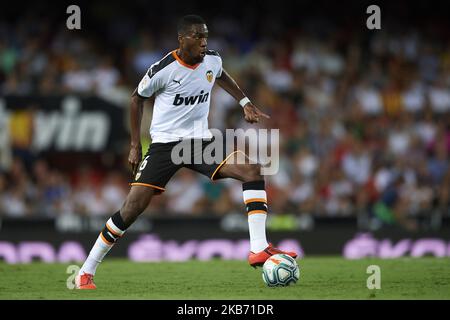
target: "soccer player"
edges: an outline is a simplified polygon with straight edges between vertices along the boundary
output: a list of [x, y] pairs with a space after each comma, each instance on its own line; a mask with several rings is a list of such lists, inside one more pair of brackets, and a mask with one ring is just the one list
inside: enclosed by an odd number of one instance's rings
[[[207, 124], [211, 91], [215, 82], [235, 98], [243, 108], [245, 120], [250, 123], [258, 122], [261, 117], [268, 117], [249, 100], [230, 75], [222, 67], [222, 60], [218, 53], [207, 49], [208, 30], [205, 22], [201, 17], [194, 15], [183, 16], [178, 25], [178, 34], [179, 48], [169, 53], [149, 68], [131, 97], [130, 115], [131, 127], [131, 145], [128, 160], [132, 168], [134, 177], [130, 191], [121, 209], [112, 216], [106, 223], [76, 278], [76, 288], [81, 289], [96, 289], [93, 279], [98, 266], [117, 240], [123, 236], [125, 232], [136, 219], [148, 206], [153, 196], [164, 192], [166, 184], [179, 168], [186, 167], [207, 176], [212, 180], [232, 177], [243, 182], [243, 197], [248, 216], [250, 243], [249, 264], [254, 267], [263, 265], [270, 256], [279, 253], [285, 253], [296, 259], [296, 252], [284, 252], [272, 246], [266, 239], [265, 225], [267, 212], [267, 202], [264, 179], [260, 171], [262, 167], [258, 164], [240, 164], [229, 161], [238, 151], [223, 155], [221, 163], [208, 164], [202, 163], [176, 164], [172, 161], [171, 152], [180, 141], [200, 141], [200, 147], [193, 147], [191, 157], [201, 153], [213, 140]], [[152, 142], [143, 160], [141, 153], [140, 130], [144, 99], [155, 97], [153, 116], [150, 131]], [[194, 130], [194, 122], [202, 124], [203, 130]]]

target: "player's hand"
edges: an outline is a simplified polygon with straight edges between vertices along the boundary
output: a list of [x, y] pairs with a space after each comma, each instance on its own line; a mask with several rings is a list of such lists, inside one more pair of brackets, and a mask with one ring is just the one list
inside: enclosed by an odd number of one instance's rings
[[250, 102], [244, 106], [244, 110], [245, 120], [250, 123], [255, 123], [259, 122], [260, 118], [260, 117], [264, 117], [268, 119], [271, 117], [261, 111], [255, 106]]
[[128, 156], [128, 161], [131, 166], [132, 172], [134, 177], [136, 175], [139, 164], [142, 158], [142, 148], [140, 144], [138, 145], [133, 145], [130, 147], [129, 158]]

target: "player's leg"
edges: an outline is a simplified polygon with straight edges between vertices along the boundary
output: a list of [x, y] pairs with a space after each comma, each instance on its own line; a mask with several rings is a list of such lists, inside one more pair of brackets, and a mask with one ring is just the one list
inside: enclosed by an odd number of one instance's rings
[[225, 162], [218, 170], [211, 179], [232, 178], [242, 181], [243, 195], [243, 200], [245, 204], [248, 217], [250, 240], [250, 250], [253, 252], [260, 252], [269, 246], [266, 238], [266, 226], [265, 228], [268, 207], [267, 206], [267, 197], [265, 189], [265, 183], [264, 178], [261, 174], [261, 166], [258, 164], [236, 164], [236, 161], [232, 164], [228, 164]]
[[233, 178], [242, 181], [243, 191], [243, 199], [245, 204], [248, 217], [249, 232], [250, 238], [250, 253], [248, 258], [250, 265], [254, 267], [263, 265], [266, 260], [272, 255], [279, 253], [284, 253], [296, 258], [297, 254], [294, 252], [285, 252], [273, 247], [267, 240], [266, 235], [266, 220], [268, 211], [267, 200], [264, 177], [261, 173], [261, 165], [248, 163], [242, 164], [237, 164], [236, 162], [228, 163], [225, 161], [221, 167], [219, 167], [213, 179], [228, 178]]
[[154, 143], [150, 146], [149, 150], [141, 162], [130, 191], [121, 209], [110, 218], [101, 232], [81, 269], [77, 278], [77, 287], [81, 289], [94, 289], [93, 278], [98, 266], [106, 255], [111, 249], [117, 240], [122, 237], [127, 229], [148, 206], [153, 196], [159, 194], [165, 190], [164, 187], [180, 166], [174, 165], [170, 160], [171, 151], [173, 144]]
[[127, 229], [148, 206], [152, 197], [155, 193], [155, 189], [144, 186], [137, 185], [132, 187], [121, 209], [109, 218], [91, 250], [86, 260], [80, 270], [78, 279], [77, 280], [77, 287], [81, 289], [95, 289], [95, 285], [93, 282], [93, 278], [99, 265], [118, 239], [122, 237]]
[[[248, 217], [250, 240], [250, 247], [249, 263], [253, 266], [257, 266], [261, 265], [272, 255], [278, 253], [285, 253], [295, 258], [297, 254], [293, 252], [283, 252], [275, 248], [267, 241], [266, 234], [266, 221], [268, 209], [264, 178], [261, 172], [261, 164], [252, 164], [244, 153], [240, 151], [235, 151], [225, 157], [221, 163], [211, 164], [202, 164], [186, 166], [209, 177], [213, 180], [224, 178], [233, 178], [242, 181], [243, 191], [243, 199], [245, 204]], [[209, 144], [204, 143], [203, 150]]]

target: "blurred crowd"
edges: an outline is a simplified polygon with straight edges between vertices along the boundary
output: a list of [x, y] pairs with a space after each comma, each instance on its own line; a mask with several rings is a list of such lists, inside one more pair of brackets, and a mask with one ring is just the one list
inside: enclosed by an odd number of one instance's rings
[[[277, 36], [261, 34], [257, 36], [240, 32], [241, 21], [225, 17], [209, 22], [210, 36], [207, 46], [221, 54], [226, 69], [236, 80], [256, 105], [272, 116], [257, 127], [280, 129], [280, 154], [279, 173], [266, 177], [270, 212], [277, 214], [324, 216], [357, 216], [375, 220], [382, 224], [399, 224], [408, 229], [417, 229], [417, 220], [411, 218], [434, 215], [449, 216], [450, 178], [449, 156], [450, 148], [450, 43], [448, 34], [433, 38], [425, 31], [412, 28], [387, 28], [374, 32], [350, 30], [333, 26], [316, 25], [317, 21], [307, 21], [296, 30], [281, 30]], [[163, 28], [158, 31], [145, 29], [136, 31], [130, 21], [118, 19], [110, 27], [105, 38], [101, 39], [62, 29], [53, 29], [50, 23], [21, 23], [16, 25], [0, 24], [0, 95], [55, 94], [66, 93], [95, 94], [112, 99], [126, 111], [131, 93], [149, 66], [177, 46], [176, 35]], [[27, 169], [17, 157], [0, 175], [0, 213], [9, 216], [42, 215], [52, 216], [72, 212], [87, 215], [110, 215], [120, 207], [127, 193], [129, 173], [109, 167], [100, 175], [86, 163], [72, 172], [50, 168], [43, 158]], [[196, 173], [183, 169], [169, 182], [163, 195], [155, 198], [145, 213], [154, 214], [165, 212], [190, 215], [222, 215], [232, 212], [243, 212], [241, 183], [231, 180], [214, 183]], [[221, 89], [215, 88], [211, 99], [210, 127], [219, 129], [252, 127], [244, 121], [241, 109], [233, 99]], [[150, 105], [146, 110], [146, 121], [143, 135], [147, 134], [151, 110]]]

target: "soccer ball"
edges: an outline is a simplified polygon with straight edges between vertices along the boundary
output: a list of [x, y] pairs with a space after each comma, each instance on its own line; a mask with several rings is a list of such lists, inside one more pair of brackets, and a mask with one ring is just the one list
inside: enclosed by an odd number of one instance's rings
[[276, 254], [267, 259], [263, 266], [262, 271], [262, 276], [263, 280], [267, 286], [271, 287], [280, 286], [287, 286], [296, 283], [299, 279], [300, 274], [300, 270], [298, 265], [295, 259], [286, 254]]

